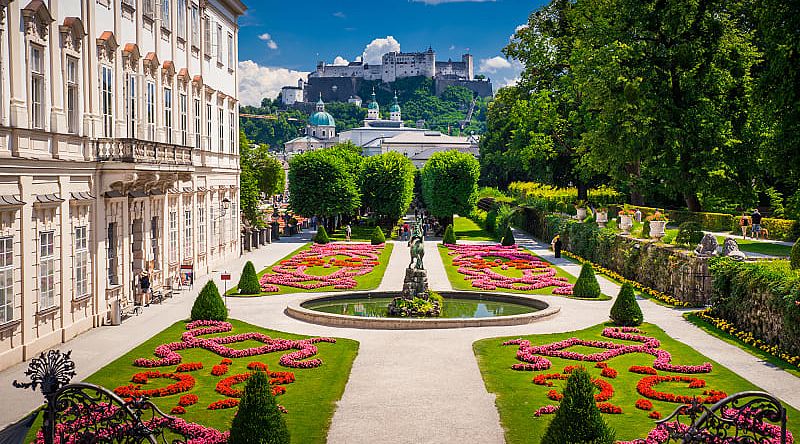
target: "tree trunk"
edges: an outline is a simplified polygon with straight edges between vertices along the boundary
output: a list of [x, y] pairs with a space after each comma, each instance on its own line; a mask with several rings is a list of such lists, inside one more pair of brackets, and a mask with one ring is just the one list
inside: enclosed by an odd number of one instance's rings
[[577, 186], [577, 190], [578, 194], [577, 199], [580, 200], [589, 202], [588, 201], [588, 186], [578, 181]]
[[684, 195], [684, 197], [689, 211], [696, 212], [700, 212], [702, 209], [699, 199], [695, 193], [688, 193]]
[[644, 206], [644, 195], [638, 191], [632, 189], [631, 194], [631, 204], [637, 206]]

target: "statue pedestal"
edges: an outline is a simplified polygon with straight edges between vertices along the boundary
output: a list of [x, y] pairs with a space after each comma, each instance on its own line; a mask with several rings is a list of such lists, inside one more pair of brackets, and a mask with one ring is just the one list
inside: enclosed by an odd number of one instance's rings
[[394, 298], [388, 307], [390, 316], [411, 317], [438, 317], [440, 313], [439, 301], [429, 300], [427, 273], [425, 269], [407, 268], [406, 270], [402, 292], [402, 296]]

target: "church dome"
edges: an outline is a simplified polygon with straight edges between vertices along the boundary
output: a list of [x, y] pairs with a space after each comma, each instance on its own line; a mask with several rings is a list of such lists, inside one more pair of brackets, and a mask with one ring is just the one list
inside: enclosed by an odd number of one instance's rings
[[332, 115], [323, 111], [314, 113], [309, 120], [309, 124], [313, 126], [335, 126], [335, 121]]
[[368, 109], [379, 109], [379, 106], [377, 102], [375, 101], [369, 102]]
[[392, 105], [390, 109], [390, 112], [394, 113], [396, 112], [400, 112], [401, 110], [399, 104], [396, 103]]

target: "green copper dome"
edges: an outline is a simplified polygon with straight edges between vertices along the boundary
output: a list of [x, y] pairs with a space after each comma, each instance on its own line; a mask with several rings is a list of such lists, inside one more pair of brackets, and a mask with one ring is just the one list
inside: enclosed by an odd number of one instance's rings
[[375, 101], [369, 102], [368, 109], [379, 109], [379, 106], [377, 102]]
[[335, 126], [335, 121], [333, 117], [328, 112], [320, 111], [322, 112], [317, 112], [312, 115], [309, 120], [309, 124], [313, 126]]
[[401, 110], [399, 104], [396, 103], [392, 105], [390, 109], [390, 112], [394, 113], [396, 112], [400, 112]]

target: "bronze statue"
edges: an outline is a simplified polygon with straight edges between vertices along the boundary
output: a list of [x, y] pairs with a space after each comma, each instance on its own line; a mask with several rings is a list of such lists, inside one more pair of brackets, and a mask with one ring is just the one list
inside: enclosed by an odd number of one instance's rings
[[408, 242], [408, 246], [410, 247], [410, 251], [411, 261], [408, 268], [424, 269], [423, 263], [424, 251], [424, 236], [419, 221], [413, 225], [412, 234]]

